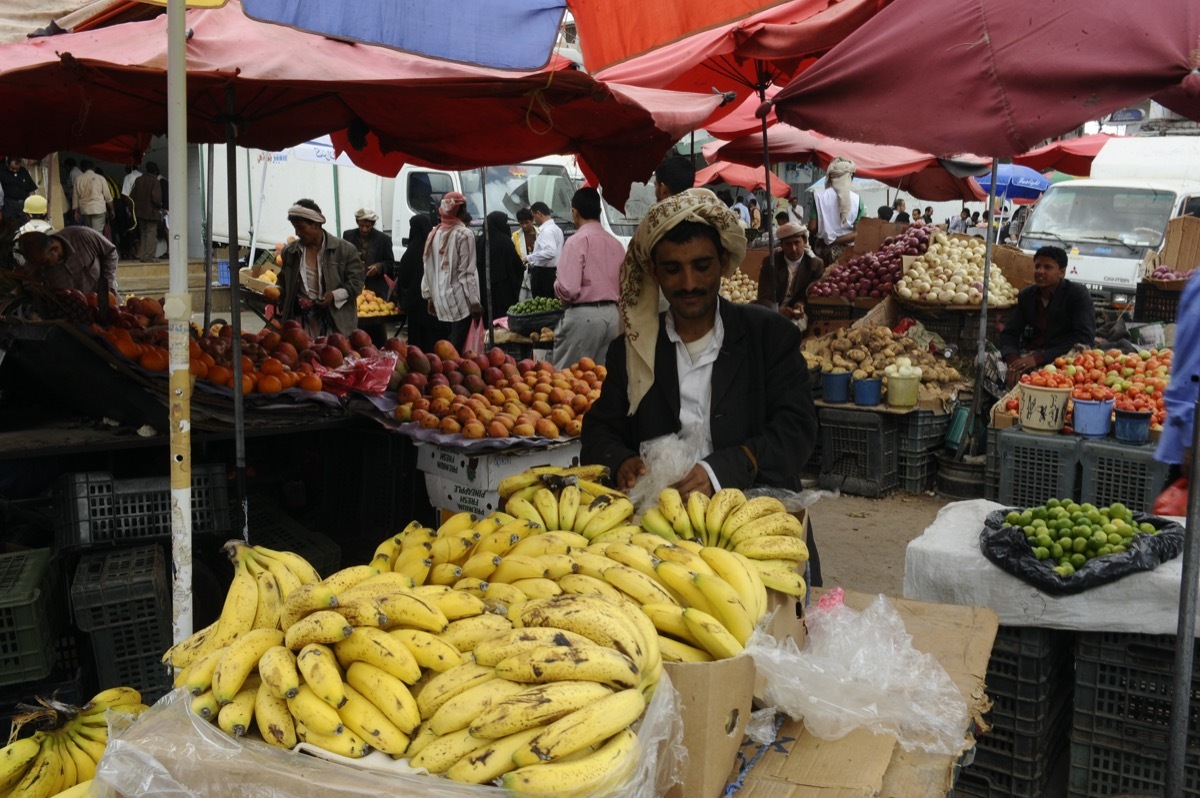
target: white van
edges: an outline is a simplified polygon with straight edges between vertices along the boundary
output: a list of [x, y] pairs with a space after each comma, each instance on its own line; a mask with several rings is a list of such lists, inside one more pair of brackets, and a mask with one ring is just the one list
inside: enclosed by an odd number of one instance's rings
[[1200, 137], [1131, 137], [1108, 141], [1093, 162], [1090, 178], [1061, 182], [1051, 186], [1032, 209], [1021, 230], [1019, 247], [1030, 254], [1046, 244], [1063, 247], [1069, 254], [1068, 277], [1089, 287], [1098, 311], [1129, 308], [1134, 302], [1143, 255], [1162, 248], [1168, 220], [1181, 215], [1200, 215]]

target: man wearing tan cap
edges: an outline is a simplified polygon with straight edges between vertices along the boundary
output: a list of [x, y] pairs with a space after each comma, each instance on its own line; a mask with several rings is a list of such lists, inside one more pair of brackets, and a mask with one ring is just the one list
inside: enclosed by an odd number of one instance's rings
[[391, 237], [375, 228], [378, 216], [373, 209], [361, 208], [355, 212], [356, 228], [344, 231], [342, 238], [357, 249], [362, 263], [365, 269], [365, 288], [370, 290], [380, 297], [385, 299], [389, 294], [390, 288], [385, 277], [394, 277], [395, 262]]
[[822, 276], [825, 266], [824, 262], [814, 254], [809, 245], [809, 231], [799, 224], [790, 222], [780, 226], [777, 232], [779, 245], [769, 257], [763, 259], [758, 282], [758, 304], [777, 309], [789, 319], [798, 320], [805, 317], [805, 306], [808, 288]]

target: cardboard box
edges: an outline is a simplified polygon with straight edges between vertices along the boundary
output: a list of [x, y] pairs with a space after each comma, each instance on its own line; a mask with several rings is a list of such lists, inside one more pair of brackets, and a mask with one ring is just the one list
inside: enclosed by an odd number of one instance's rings
[[1187, 272], [1194, 270], [1200, 263], [1200, 218], [1192, 216], [1185, 216], [1172, 219], [1168, 222], [1164, 241], [1159, 258], [1160, 264], [1169, 266], [1178, 271]]
[[[951, 788], [961, 756], [906, 752], [892, 736], [855, 731], [838, 741], [824, 741], [807, 733], [802, 721], [785, 720], [778, 740], [764, 749], [754, 767], [745, 775], [739, 798], [921, 798], [946, 795]], [[946, 605], [892, 598], [917, 649], [937, 657], [966, 700], [970, 717], [979, 719], [989, 706], [984, 681], [998, 624], [996, 612], [985, 608]], [[847, 605], [863, 610], [876, 596], [846, 591]], [[759, 754], [758, 746], [748, 741], [743, 756], [747, 761]], [[975, 742], [964, 728], [963, 752], [968, 755]], [[730, 778], [741, 775], [735, 771]]]
[[990, 427], [996, 429], [1007, 429], [1018, 425], [1018, 417], [1009, 413], [1005, 410], [1005, 406], [1008, 400], [1018, 396], [1018, 388], [1014, 386], [1008, 393], [993, 405], [990, 415]]
[[854, 249], [858, 252], [875, 252], [880, 248], [887, 237], [897, 235], [903, 232], [908, 225], [889, 222], [885, 222], [877, 218], [864, 217], [857, 222]]
[[851, 327], [856, 329], [869, 326], [881, 326], [894, 327], [898, 322], [901, 315], [899, 306], [894, 296], [888, 296], [876, 305], [864, 316], [854, 321]]
[[434, 507], [485, 515], [500, 507], [500, 498], [496, 489], [500, 481], [534, 466], [547, 465], [565, 466], [578, 465], [581, 444], [578, 438], [537, 449], [518, 449], [495, 452], [469, 452], [458, 448], [422, 443], [417, 444], [417, 466], [425, 475], [430, 500]]

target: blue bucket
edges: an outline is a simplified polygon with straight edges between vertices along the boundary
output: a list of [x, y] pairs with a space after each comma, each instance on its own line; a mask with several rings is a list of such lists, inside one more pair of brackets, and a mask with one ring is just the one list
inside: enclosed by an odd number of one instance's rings
[[822, 373], [822, 397], [825, 402], [834, 403], [845, 403], [849, 401], [849, 394], [851, 375], [848, 371], [843, 373]]
[[1117, 440], [1121, 442], [1137, 445], [1147, 444], [1149, 437], [1150, 423], [1152, 415], [1150, 411], [1132, 411], [1119, 409], [1114, 412], [1116, 417], [1114, 433]]
[[880, 404], [882, 395], [882, 381], [878, 378], [854, 380], [853, 384], [853, 388], [854, 404], [862, 406], [874, 406]]
[[1113, 399], [1099, 401], [1075, 399], [1073, 407], [1073, 427], [1076, 433], [1083, 437], [1092, 438], [1102, 438], [1108, 435], [1111, 427], [1113, 404]]

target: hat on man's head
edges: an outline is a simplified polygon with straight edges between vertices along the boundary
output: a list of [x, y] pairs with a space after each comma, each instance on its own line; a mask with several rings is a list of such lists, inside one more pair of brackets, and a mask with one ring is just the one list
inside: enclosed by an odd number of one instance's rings
[[35, 194], [31, 194], [25, 199], [23, 209], [24, 213], [31, 215], [43, 215], [47, 213], [48, 209], [47, 201], [45, 197]]
[[361, 208], [355, 212], [355, 219], [360, 222], [363, 221], [375, 222], [378, 220], [378, 216], [373, 210], [365, 208]]
[[780, 241], [795, 236], [803, 234], [807, 234], [807, 230], [797, 223], [789, 222], [780, 226], [777, 231], [776, 236]]

